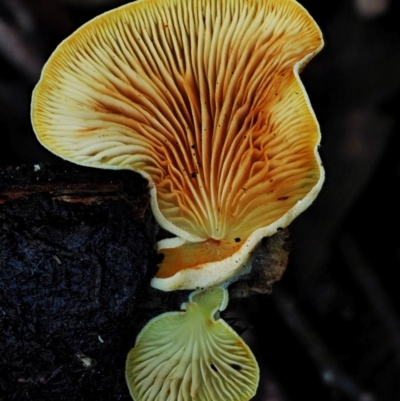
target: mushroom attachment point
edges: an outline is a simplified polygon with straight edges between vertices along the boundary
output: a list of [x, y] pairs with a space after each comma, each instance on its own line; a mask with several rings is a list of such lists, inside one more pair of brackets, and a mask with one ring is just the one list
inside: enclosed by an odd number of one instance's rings
[[228, 293], [226, 289], [218, 287], [213, 289], [193, 292], [189, 297], [189, 302], [182, 304], [182, 312], [169, 312], [156, 317], [147, 324], [137, 337], [135, 346], [128, 354], [126, 365], [126, 378], [131, 395], [135, 401], [181, 401], [186, 400], [209, 401], [249, 401], [255, 394], [259, 379], [259, 369], [253, 354], [238, 334], [225, 322], [219, 316], [219, 311], [225, 310], [228, 300]]
[[285, 227], [314, 201], [322, 185], [324, 174], [317, 150], [320, 140], [319, 127], [299, 75], [300, 71], [323, 46], [322, 34], [314, 21], [303, 7], [294, 0], [140, 0], [108, 12], [87, 23], [60, 44], [44, 67], [40, 81], [34, 90], [31, 115], [34, 129], [39, 140], [46, 148], [63, 158], [80, 165], [112, 169], [129, 169], [137, 172], [149, 181], [152, 209], [157, 222], [176, 237], [158, 243], [158, 248], [165, 256], [151, 285], [161, 290], [190, 289], [210, 287], [234, 280], [246, 267], [253, 251], [263, 237], [272, 235], [281, 227]]

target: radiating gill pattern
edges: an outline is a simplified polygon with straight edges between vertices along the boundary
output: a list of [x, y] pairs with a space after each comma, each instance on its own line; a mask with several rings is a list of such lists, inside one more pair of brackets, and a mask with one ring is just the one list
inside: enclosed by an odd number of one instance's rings
[[248, 238], [257, 228], [266, 227], [289, 211], [314, 188], [322, 176], [315, 150], [320, 138], [318, 126], [304, 90], [295, 71], [295, 65], [319, 50], [322, 44], [321, 32], [306, 11], [294, 0], [141, 0], [105, 14], [84, 26], [62, 44], [46, 65], [41, 82], [35, 91], [33, 122], [38, 137], [47, 148], [67, 159], [83, 165], [134, 169], [152, 181], [157, 191], [158, 207], [163, 217], [182, 231], [203, 239]]
[[151, 320], [138, 336], [135, 346], [128, 355], [126, 369], [127, 382], [132, 396], [136, 401], [186, 401], [190, 400], [205, 401], [248, 401], [254, 394], [258, 385], [259, 371], [255, 358], [243, 340], [222, 320], [215, 316], [218, 311], [225, 309], [227, 302], [227, 289], [216, 288], [212, 290], [192, 293], [189, 301], [185, 306], [186, 312], [169, 312]]

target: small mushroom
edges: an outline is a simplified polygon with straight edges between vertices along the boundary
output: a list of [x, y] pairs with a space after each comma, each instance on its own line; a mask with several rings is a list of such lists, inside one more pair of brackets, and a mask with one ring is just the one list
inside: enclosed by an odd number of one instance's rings
[[293, 0], [139, 0], [106, 13], [87, 23], [59, 45], [45, 66], [32, 99], [32, 122], [39, 141], [48, 149], [63, 158], [80, 165], [112, 169], [129, 169], [137, 172], [149, 181], [152, 209], [157, 222], [177, 237], [159, 242], [158, 248], [165, 256], [151, 285], [165, 291], [214, 286], [236, 278], [246, 267], [254, 249], [263, 237], [272, 235], [281, 227], [285, 227], [312, 203], [322, 186], [324, 175], [317, 149], [320, 141], [319, 127], [299, 75], [300, 71], [323, 46], [322, 35], [317, 25], [304, 8]]
[[126, 365], [126, 378], [132, 398], [136, 401], [181, 401], [186, 400], [209, 401], [247, 401], [253, 397], [257, 389], [259, 378], [259, 369], [253, 354], [238, 334], [227, 325], [219, 316], [219, 312], [224, 310], [228, 301], [228, 293], [226, 289], [218, 287], [213, 289], [193, 292], [189, 297], [189, 301], [181, 306], [183, 312], [169, 312], [156, 317], [147, 324], [137, 337], [135, 346], [128, 354]]

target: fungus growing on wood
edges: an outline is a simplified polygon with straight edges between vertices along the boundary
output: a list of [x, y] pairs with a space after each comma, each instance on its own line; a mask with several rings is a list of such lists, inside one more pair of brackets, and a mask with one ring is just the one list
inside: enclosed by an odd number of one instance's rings
[[147, 324], [137, 337], [135, 346], [128, 355], [126, 366], [126, 377], [132, 398], [136, 401], [180, 401], [187, 400], [210, 401], [246, 401], [252, 398], [256, 391], [259, 379], [259, 369], [253, 354], [238, 334], [219, 317], [219, 311], [225, 310], [228, 300], [228, 293], [226, 289], [219, 287], [213, 289], [193, 292], [189, 297], [189, 301], [180, 307], [185, 312], [169, 312], [156, 317]]
[[158, 248], [165, 256], [151, 285], [161, 290], [190, 289], [214, 286], [233, 279], [244, 270], [254, 249], [263, 237], [272, 235], [281, 227], [285, 227], [312, 203], [321, 188], [324, 175], [317, 149], [320, 139], [319, 127], [298, 73], [323, 45], [321, 32], [306, 10], [294, 0], [140, 0], [106, 13], [85, 24], [59, 46], [44, 67], [41, 79], [34, 92], [32, 104], [32, 121], [38, 139], [48, 149], [63, 158], [80, 165], [112, 169], [129, 169], [137, 172], [149, 181], [152, 209], [157, 222], [176, 237], [158, 242]]

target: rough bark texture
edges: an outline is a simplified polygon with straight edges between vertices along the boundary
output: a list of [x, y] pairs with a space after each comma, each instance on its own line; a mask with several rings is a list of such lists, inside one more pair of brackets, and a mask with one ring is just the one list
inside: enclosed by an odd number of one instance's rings
[[109, 400], [130, 399], [124, 383], [124, 365], [126, 354], [133, 345], [137, 331], [147, 317], [142, 299], [146, 297], [149, 281], [154, 271], [154, 235], [151, 214], [149, 210], [146, 183], [133, 173], [119, 173], [67, 167], [52, 168], [42, 165], [35, 171], [32, 165], [2, 172], [0, 212], [0, 390], [3, 400], [80, 400], [84, 399]]

